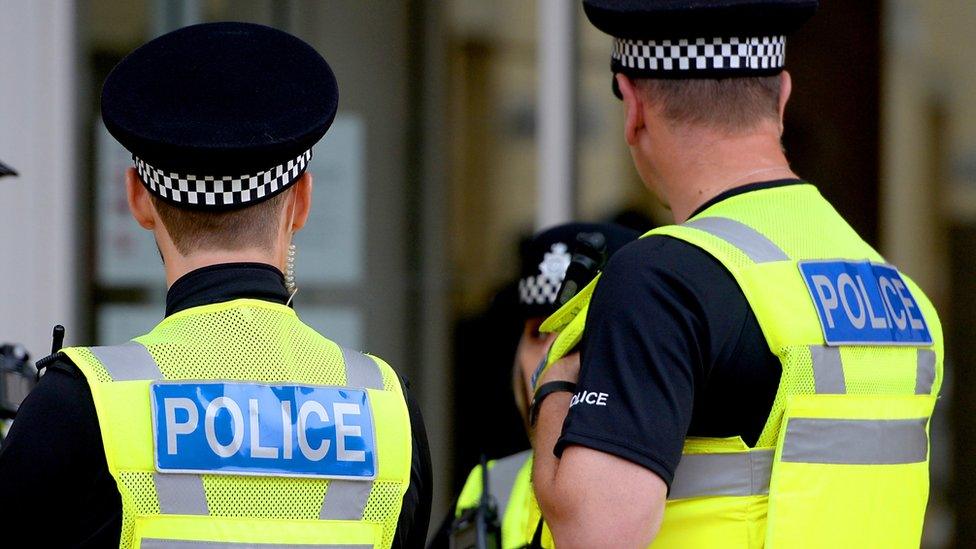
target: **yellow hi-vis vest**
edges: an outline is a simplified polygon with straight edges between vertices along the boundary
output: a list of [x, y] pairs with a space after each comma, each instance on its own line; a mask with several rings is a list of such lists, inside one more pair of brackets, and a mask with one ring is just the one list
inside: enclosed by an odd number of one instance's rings
[[[718, 202], [682, 225], [663, 227], [650, 232], [685, 240], [717, 258], [736, 279], [755, 314], [771, 351], [782, 361], [782, 374], [772, 409], [756, 446], [750, 449], [738, 436], [724, 439], [688, 437], [669, 492], [662, 527], [653, 547], [891, 548], [919, 546], [928, 492], [929, 422], [942, 381], [943, 346], [941, 324], [933, 306], [914, 282], [896, 271], [852, 229], [812, 185], [803, 184], [748, 192]], [[544, 323], [542, 330], [560, 332], [546, 361], [550, 365], [574, 347], [581, 336], [595, 281]], [[932, 343], [901, 341], [865, 342], [869, 330], [910, 335], [928, 331]], [[885, 274], [867, 281], [869, 272]]]
[[[169, 316], [148, 334], [120, 346], [64, 349], [64, 353], [82, 370], [89, 384], [97, 412], [108, 468], [116, 480], [122, 503], [121, 547], [242, 547], [246, 546], [391, 547], [410, 474], [412, 445], [409, 415], [396, 373], [381, 359], [339, 347], [302, 323], [289, 307], [264, 301], [241, 299], [188, 309]], [[162, 471], [159, 466], [163, 459], [177, 459], [194, 435], [203, 440], [204, 425], [212, 448], [250, 448], [252, 461], [259, 452], [298, 460], [304, 454], [315, 467], [345, 451], [345, 459], [364, 461], [371, 448], [375, 457], [373, 477], [326, 478], [288, 470], [289, 463], [273, 460], [282, 471], [278, 474], [241, 469], [229, 475], [218, 466], [200, 471]], [[157, 391], [189, 387], [202, 395], [214, 387], [226, 389], [213, 413], [201, 395], [200, 402], [207, 412], [187, 409], [166, 419], [181, 429], [158, 434]], [[366, 425], [350, 427], [352, 404], [324, 405], [310, 397], [324, 391], [342, 398], [356, 395], [371, 413], [373, 441], [364, 441]], [[299, 399], [281, 405], [282, 413], [258, 416], [258, 401], [230, 403], [239, 388], [257, 395], [284, 394]], [[198, 415], [199, 432], [188, 434], [191, 415]], [[267, 429], [277, 424], [279, 441], [269, 440]], [[354, 442], [368, 445], [366, 453], [355, 453]], [[177, 456], [168, 454], [173, 443]]]
[[[493, 498], [501, 517], [501, 549], [519, 549], [530, 546], [541, 518], [541, 513], [531, 485], [532, 456], [531, 449], [516, 454], [488, 462], [489, 473], [488, 484], [489, 495]], [[461, 516], [465, 510], [477, 508], [480, 503], [483, 484], [480, 464], [471, 471], [458, 498], [455, 511], [457, 517]], [[548, 549], [554, 547], [548, 528], [544, 527], [541, 537], [541, 546]]]

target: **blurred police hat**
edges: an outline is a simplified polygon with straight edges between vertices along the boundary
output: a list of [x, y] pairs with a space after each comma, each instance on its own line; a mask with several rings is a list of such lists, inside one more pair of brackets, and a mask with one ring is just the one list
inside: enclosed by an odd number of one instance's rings
[[557, 295], [571, 260], [571, 255], [578, 236], [582, 233], [600, 233], [606, 240], [608, 257], [628, 243], [637, 239], [640, 233], [616, 224], [608, 223], [567, 223], [546, 229], [536, 234], [521, 246], [521, 267], [518, 289], [520, 310], [524, 318], [546, 317], [555, 312]]
[[19, 174], [15, 170], [1, 162], [0, 163], [0, 177], [9, 176], [16, 176]]

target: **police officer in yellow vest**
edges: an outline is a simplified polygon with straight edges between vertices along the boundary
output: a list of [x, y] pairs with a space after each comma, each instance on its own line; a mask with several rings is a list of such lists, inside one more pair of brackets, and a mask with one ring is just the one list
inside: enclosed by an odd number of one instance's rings
[[429, 455], [421, 417], [396, 372], [380, 358], [339, 346], [305, 325], [290, 307], [295, 291], [292, 237], [305, 224], [311, 205], [312, 175], [306, 171], [313, 148], [336, 117], [338, 90], [331, 68], [313, 48], [291, 35], [263, 26], [240, 23], [216, 23], [188, 27], [157, 38], [131, 53], [110, 74], [102, 89], [102, 117], [109, 131], [133, 154], [134, 165], [126, 174], [126, 191], [133, 218], [153, 233], [163, 259], [168, 288], [165, 318], [149, 333], [117, 346], [68, 348], [44, 361], [48, 371], [24, 405], [0, 456], [0, 483], [6, 497], [30, 510], [21, 521], [7, 523], [5, 535], [33, 546], [210, 547], [415, 547], [423, 545], [428, 523], [431, 493]]
[[[553, 334], [540, 333], [539, 329], [544, 319], [557, 309], [557, 297], [575, 248], [580, 245], [579, 237], [602, 241], [601, 253], [608, 257], [639, 236], [637, 232], [612, 223], [588, 223], [574, 222], [551, 227], [536, 234], [520, 248], [521, 267], [517, 294], [519, 313], [523, 321], [522, 331], [515, 354], [513, 380], [515, 403], [529, 432], [528, 404], [525, 389], [532, 384], [528, 376], [540, 363], [555, 338]], [[541, 529], [541, 515], [530, 484], [532, 462], [531, 451], [528, 450], [488, 462], [488, 492], [500, 518], [501, 548], [514, 549], [533, 546], [552, 547], [549, 531]], [[458, 518], [481, 504], [483, 488], [482, 470], [480, 466], [471, 471], [457, 500], [454, 516]], [[428, 546], [432, 549], [448, 546], [445, 536], [438, 535]]]
[[[676, 224], [655, 230], [617, 253], [598, 278], [545, 322], [542, 330], [559, 332], [533, 393], [539, 418], [534, 435], [533, 486], [558, 547], [812, 547], [918, 547], [928, 492], [929, 421], [943, 377], [942, 331], [937, 313], [918, 286], [864, 242], [812, 185], [793, 174], [779, 142], [792, 80], [783, 70], [785, 38], [817, 10], [816, 0], [697, 1], [584, 0], [585, 13], [594, 25], [612, 36], [613, 88], [623, 104], [625, 136], [637, 169], [649, 190], [671, 210]], [[579, 344], [581, 354], [566, 354]]]

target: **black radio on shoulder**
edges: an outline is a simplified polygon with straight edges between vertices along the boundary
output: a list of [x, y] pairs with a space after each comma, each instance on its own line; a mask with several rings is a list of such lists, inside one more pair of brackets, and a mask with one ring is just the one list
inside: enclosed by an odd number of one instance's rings
[[602, 233], [594, 232], [590, 233], [584, 232], [577, 235], [570, 262], [558, 294], [557, 302], [560, 307], [568, 302], [596, 277], [607, 261], [607, 239]]

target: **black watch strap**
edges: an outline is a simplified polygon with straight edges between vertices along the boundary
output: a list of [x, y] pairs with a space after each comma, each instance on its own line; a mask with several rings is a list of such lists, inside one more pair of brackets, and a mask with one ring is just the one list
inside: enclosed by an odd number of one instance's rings
[[530, 426], [534, 426], [538, 418], [539, 410], [544, 399], [551, 394], [558, 392], [564, 392], [575, 393], [577, 387], [575, 383], [567, 381], [553, 381], [542, 384], [536, 392], [531, 405], [529, 417]]

